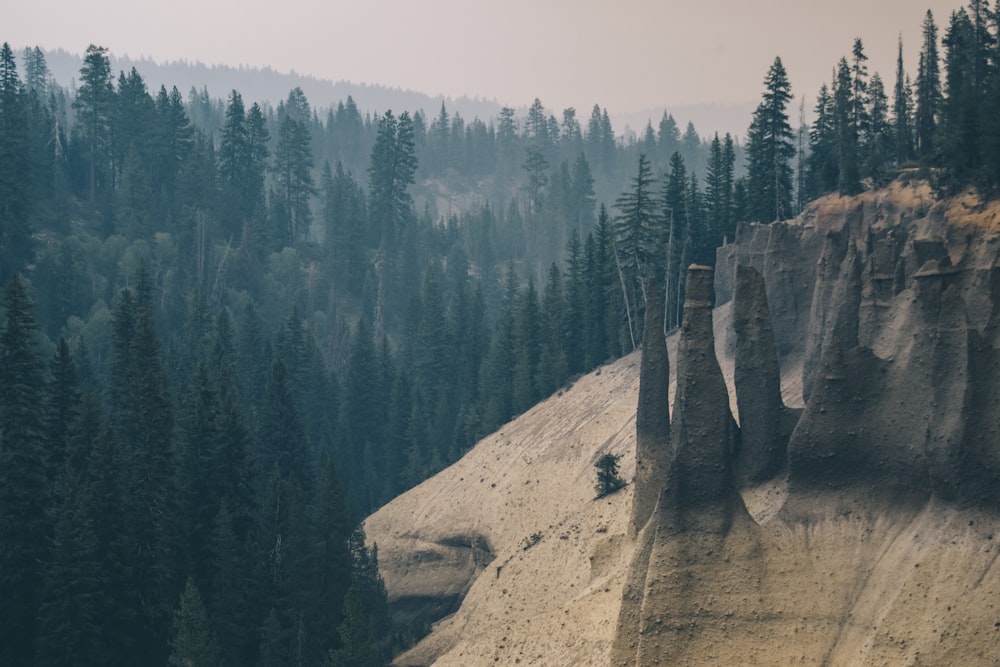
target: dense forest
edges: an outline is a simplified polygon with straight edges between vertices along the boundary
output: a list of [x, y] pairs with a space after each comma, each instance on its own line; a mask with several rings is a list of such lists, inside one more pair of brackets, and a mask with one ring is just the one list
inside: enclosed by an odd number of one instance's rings
[[735, 234], [737, 220], [784, 220], [823, 193], [853, 194], [914, 170], [946, 193], [971, 185], [991, 195], [1000, 183], [1000, 7], [975, 1], [951, 15], [942, 39], [928, 11], [915, 82], [899, 59], [891, 94], [877, 72], [869, 76], [860, 39], [819, 92], [811, 124], [789, 122], [791, 87], [780, 59], [772, 63], [743, 145], [730, 135], [701, 138], [691, 123], [682, 131], [669, 113], [629, 142], [621, 139], [598, 104], [584, 121], [570, 108], [557, 117], [536, 100], [523, 117], [505, 107], [496, 118], [467, 120], [447, 109], [362, 112], [350, 98], [330, 109], [315, 109], [297, 87], [276, 108], [244, 99], [235, 89], [226, 99], [147, 86], [139, 71], [112, 73], [105, 47], [89, 47], [74, 89], [53, 81], [40, 48], [0, 52], [0, 427], [0, 664], [379, 665], [423, 630], [391, 624], [375, 548], [366, 547], [360, 519], [456, 459], [482, 437], [589, 370], [634, 349], [641, 336], [649, 280], [662, 285], [666, 329], [679, 325], [687, 265], [714, 262], [716, 248]]

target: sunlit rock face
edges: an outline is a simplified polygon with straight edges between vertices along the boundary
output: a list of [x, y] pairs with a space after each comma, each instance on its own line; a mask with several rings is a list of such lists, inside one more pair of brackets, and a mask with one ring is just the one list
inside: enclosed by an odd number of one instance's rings
[[698, 305], [711, 299], [710, 271], [693, 266], [677, 358], [677, 389], [668, 447], [672, 457], [655, 510], [639, 534], [623, 595], [611, 665], [809, 664], [995, 664], [1000, 658], [1000, 626], [996, 625], [1000, 570], [996, 567], [1000, 457], [1000, 372], [996, 323], [1000, 242], [995, 215], [962, 201], [935, 204], [924, 187], [897, 188], [860, 197], [822, 199], [795, 222], [741, 228], [735, 244], [720, 251], [716, 291], [731, 304], [732, 321], [723, 348], [734, 357], [733, 377], [740, 428], [736, 438], [711, 339], [711, 310]]

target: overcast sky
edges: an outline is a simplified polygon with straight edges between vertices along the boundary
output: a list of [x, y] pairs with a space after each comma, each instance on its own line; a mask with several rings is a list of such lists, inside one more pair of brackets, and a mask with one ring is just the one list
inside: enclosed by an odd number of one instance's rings
[[854, 36], [861, 37], [870, 58], [870, 72], [879, 71], [890, 89], [894, 74], [897, 37], [902, 32], [907, 70], [915, 76], [921, 21], [930, 7], [942, 34], [949, 13], [962, 5], [959, 0], [568, 0], [292, 0], [241, 3], [215, 0], [20, 0], [5, 7], [1, 39], [18, 48], [31, 45], [82, 53], [91, 42], [105, 46], [117, 55], [232, 65], [266, 66], [336, 80], [381, 84], [450, 96], [480, 96], [519, 108], [538, 96], [549, 109], [589, 109], [595, 102], [619, 113], [673, 105], [742, 102], [759, 99], [763, 77], [777, 54], [783, 59], [796, 97], [804, 95], [809, 107], [840, 56], [849, 55]]

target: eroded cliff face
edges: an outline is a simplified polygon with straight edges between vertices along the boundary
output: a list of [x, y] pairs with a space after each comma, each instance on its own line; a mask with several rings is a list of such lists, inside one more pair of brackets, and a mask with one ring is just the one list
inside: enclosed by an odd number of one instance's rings
[[[397, 609], [456, 610], [397, 665], [675, 665], [987, 665], [1000, 664], [1000, 272], [1000, 207], [984, 207], [970, 195], [938, 203], [925, 184], [895, 184], [883, 191], [819, 200], [794, 222], [742, 226], [734, 243], [720, 250], [716, 270], [691, 267], [683, 331], [671, 339], [647, 330], [641, 362], [635, 355], [588, 376], [480, 443], [460, 462], [377, 512], [366, 524], [370, 540], [377, 542], [390, 597]], [[625, 454], [622, 473], [634, 482], [608, 499], [593, 500], [593, 461], [605, 451]]]
[[[794, 223], [744, 227], [735, 244], [721, 251], [719, 292], [734, 300], [729, 348], [735, 353], [735, 388], [741, 426], [740, 446], [732, 453], [718, 444], [732, 440], [731, 429], [703, 409], [722, 400], [717, 390], [703, 396], [696, 409], [675, 405], [674, 422], [694, 424], [695, 442], [666, 439], [662, 444], [678, 462], [693, 448], [714, 461], [716, 475], [730, 479], [731, 494], [722, 483], [702, 485], [715, 501], [676, 503], [670, 493], [692, 474], [682, 466], [670, 465], [655, 511], [641, 532], [623, 596], [611, 665], [794, 664], [997, 664], [1000, 660], [1000, 568], [996, 567], [1000, 521], [1000, 460], [996, 316], [1000, 239], [990, 214], [968, 198], [934, 204], [926, 187], [896, 187], [853, 199], [827, 198]], [[682, 342], [676, 365], [701, 369], [696, 377], [678, 374], [678, 397], [688, 384], [715, 386], [713, 365]], [[801, 374], [801, 411], [784, 405], [779, 388], [778, 367]], [[698, 506], [702, 513], [693, 530], [666, 530], [680, 524]], [[701, 314], [686, 304], [685, 318]], [[692, 269], [688, 280], [704, 280]]]

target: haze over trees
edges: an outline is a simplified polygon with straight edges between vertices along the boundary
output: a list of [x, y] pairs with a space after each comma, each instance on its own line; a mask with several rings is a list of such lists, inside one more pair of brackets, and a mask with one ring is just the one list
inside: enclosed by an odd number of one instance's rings
[[680, 324], [687, 265], [715, 263], [715, 248], [736, 234], [737, 221], [786, 219], [815, 196], [874, 188], [905, 169], [923, 170], [945, 192], [972, 184], [991, 195], [999, 183], [1000, 12], [976, 1], [950, 16], [942, 37], [928, 12], [915, 78], [907, 73], [901, 50], [891, 86], [867, 69], [864, 45], [856, 40], [816, 99], [814, 122], [797, 137], [788, 116], [793, 90], [779, 58], [767, 70], [761, 102], [750, 120], [745, 147], [729, 134], [704, 139], [666, 114], [627, 143], [616, 137], [606, 109], [549, 111], [536, 99], [523, 118], [507, 107], [495, 119], [466, 119], [446, 108], [362, 112], [350, 97], [332, 109], [316, 109], [297, 87], [275, 109], [233, 91], [223, 100], [163, 87], [149, 91], [140, 71], [112, 72], [105, 47], [88, 47], [74, 92], [51, 79], [41, 50], [0, 48], [0, 282], [5, 286], [0, 321], [0, 593], [0, 664], [379, 664], [422, 629], [391, 626], [375, 550], [365, 546], [360, 518], [452, 462], [482, 437], [583, 373], [632, 350], [641, 338], [649, 280], [664, 297], [664, 329]]

